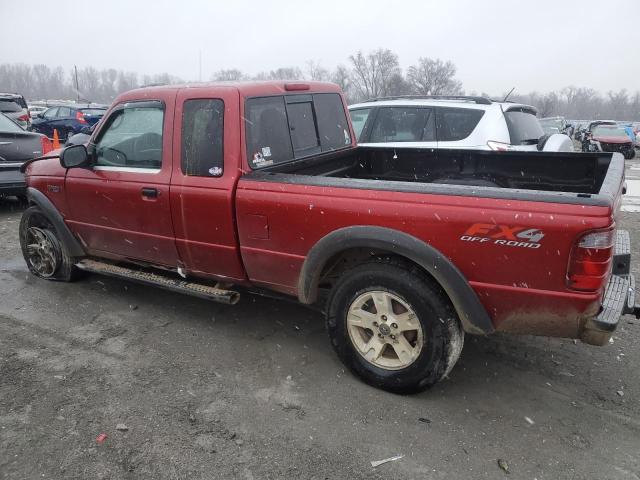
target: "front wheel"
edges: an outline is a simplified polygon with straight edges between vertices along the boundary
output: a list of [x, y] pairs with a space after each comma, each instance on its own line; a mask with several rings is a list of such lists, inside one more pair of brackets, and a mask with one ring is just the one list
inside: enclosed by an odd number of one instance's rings
[[397, 393], [414, 393], [430, 387], [448, 375], [459, 357], [463, 346], [464, 334], [457, 316], [447, 296], [433, 280], [415, 267], [390, 259], [383, 259], [358, 266], [343, 276], [337, 284], [331, 297], [328, 310], [327, 323], [330, 338], [335, 351], [346, 366], [370, 385]]
[[623, 155], [626, 160], [630, 160], [634, 158], [636, 153], [633, 147], [631, 147], [622, 151]]
[[50, 280], [67, 281], [73, 280], [77, 274], [77, 270], [74, 264], [73, 258], [69, 256], [54, 227], [38, 207], [32, 206], [23, 212], [19, 229], [20, 244], [24, 259], [31, 273], [38, 277]]

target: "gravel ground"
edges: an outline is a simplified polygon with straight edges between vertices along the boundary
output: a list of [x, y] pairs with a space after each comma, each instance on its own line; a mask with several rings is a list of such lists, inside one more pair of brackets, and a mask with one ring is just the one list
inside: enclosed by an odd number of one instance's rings
[[[17, 231], [21, 210], [17, 204], [5, 201], [0, 208], [0, 479], [70, 478], [77, 479], [350, 478], [497, 479], [506, 475], [497, 462], [503, 459], [512, 479], [640, 479], [640, 352], [640, 321], [625, 316], [610, 346], [593, 347], [569, 340], [510, 336], [468, 337], [462, 357], [448, 380], [419, 396], [397, 396], [368, 387], [346, 372], [333, 354], [320, 315], [298, 305], [246, 295], [238, 306], [229, 307], [109, 278], [90, 276], [74, 284], [47, 282], [29, 276], [18, 247]], [[625, 213], [621, 225], [631, 231], [634, 253], [640, 244], [640, 214]], [[403, 459], [372, 468], [369, 462], [403, 454]], [[638, 276], [638, 254], [632, 266]]]

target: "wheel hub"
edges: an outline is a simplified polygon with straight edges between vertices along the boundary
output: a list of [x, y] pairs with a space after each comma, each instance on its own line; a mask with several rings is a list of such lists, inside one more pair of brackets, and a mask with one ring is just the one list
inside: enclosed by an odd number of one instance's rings
[[359, 295], [350, 305], [347, 315], [347, 328], [352, 344], [361, 356], [370, 363], [380, 368], [391, 370], [397, 370], [405, 368], [414, 362], [422, 351], [424, 344], [422, 327], [413, 309], [408, 302], [395, 294], [384, 290], [372, 290]]
[[27, 233], [27, 258], [30, 265], [37, 274], [44, 278], [51, 277], [56, 271], [59, 264], [59, 256], [56, 248], [55, 241], [50, 232], [44, 229], [33, 226], [28, 228]]

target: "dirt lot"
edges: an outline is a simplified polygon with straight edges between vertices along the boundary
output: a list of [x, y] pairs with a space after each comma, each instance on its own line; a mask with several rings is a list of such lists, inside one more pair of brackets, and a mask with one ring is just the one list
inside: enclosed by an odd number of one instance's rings
[[[505, 477], [496, 460], [505, 460], [512, 479], [640, 479], [640, 351], [640, 321], [625, 316], [611, 346], [598, 348], [567, 340], [527, 337], [467, 338], [462, 358], [447, 381], [421, 395], [401, 397], [370, 388], [345, 371], [331, 350], [319, 315], [300, 306], [246, 295], [238, 306], [229, 307], [95, 275], [73, 284], [45, 282], [29, 275], [19, 252], [16, 234], [21, 211], [16, 203], [0, 203], [0, 479], [71, 478], [76, 479], [351, 478], [495, 479]], [[632, 230], [633, 251], [640, 251], [640, 214], [626, 213], [621, 226]], [[403, 459], [374, 468], [369, 462], [404, 453]], [[108, 436], [100, 445], [95, 439], [103, 432]], [[127, 431], [117, 431], [117, 424], [126, 424]], [[633, 267], [638, 275], [638, 254]]]

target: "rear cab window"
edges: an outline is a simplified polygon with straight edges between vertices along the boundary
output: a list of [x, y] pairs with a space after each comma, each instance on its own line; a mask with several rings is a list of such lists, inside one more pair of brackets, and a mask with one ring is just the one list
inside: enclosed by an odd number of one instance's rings
[[348, 123], [341, 98], [337, 93], [318, 93], [248, 98], [245, 105], [245, 122], [247, 157], [251, 168], [256, 169], [350, 146], [351, 142]]
[[520, 108], [508, 110], [504, 113], [510, 137], [510, 143], [513, 145], [535, 145], [544, 134], [544, 132], [534, 112], [528, 109]]

